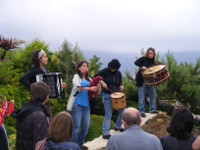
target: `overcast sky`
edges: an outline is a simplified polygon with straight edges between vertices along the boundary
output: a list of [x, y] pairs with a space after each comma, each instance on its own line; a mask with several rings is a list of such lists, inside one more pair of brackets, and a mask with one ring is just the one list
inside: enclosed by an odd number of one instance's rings
[[200, 0], [0, 0], [0, 34], [6, 37], [15, 37], [23, 40], [30, 41], [35, 38], [45, 41], [49, 44], [51, 50], [58, 50], [65, 38], [73, 45], [77, 42], [81, 50], [112, 51], [119, 52], [132, 51], [139, 51], [143, 48], [153, 47], [160, 52], [166, 52], [169, 48], [172, 52], [179, 51], [200, 51]]

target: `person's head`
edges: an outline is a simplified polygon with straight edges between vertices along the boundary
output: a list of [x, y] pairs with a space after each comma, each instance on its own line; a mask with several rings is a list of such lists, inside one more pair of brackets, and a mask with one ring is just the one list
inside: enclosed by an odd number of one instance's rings
[[80, 77], [81, 78], [85, 77], [87, 81], [88, 79], [89, 81], [88, 68], [88, 62], [83, 60], [84, 61], [80, 61], [77, 65], [76, 72]]
[[71, 114], [67, 114], [69, 113], [63, 111], [63, 112], [58, 113], [51, 121], [49, 127], [48, 131], [48, 135], [49, 139], [54, 140], [56, 142], [60, 142], [69, 141], [71, 140], [72, 128], [72, 119], [70, 115]]
[[130, 107], [131, 108], [127, 108], [126, 111], [125, 109], [122, 115], [122, 122], [125, 128], [126, 128], [131, 125], [140, 125], [141, 123], [141, 119], [139, 111], [137, 109]]
[[144, 56], [145, 57], [147, 57], [151, 59], [155, 59], [156, 53], [155, 54], [155, 49], [151, 47], [149, 48], [148, 48]]
[[121, 66], [120, 62], [118, 61], [120, 60], [115, 59], [111, 60], [108, 64], [108, 68], [113, 72], [116, 72], [118, 69], [119, 71], [119, 69]]
[[50, 90], [49, 86], [45, 83], [41, 81], [42, 82], [36, 82], [31, 84], [30, 92], [31, 100], [36, 101], [40, 101], [42, 103], [46, 103], [44, 102], [48, 101]]
[[41, 49], [34, 51], [32, 55], [32, 60], [31, 64], [36, 67], [42, 67], [48, 63], [48, 58], [45, 51]]
[[180, 139], [186, 139], [190, 137], [191, 135], [191, 133], [193, 129], [194, 122], [194, 118], [191, 112], [184, 107], [179, 107], [174, 110], [173, 114], [169, 127], [168, 126], [167, 130], [170, 134], [170, 135]]

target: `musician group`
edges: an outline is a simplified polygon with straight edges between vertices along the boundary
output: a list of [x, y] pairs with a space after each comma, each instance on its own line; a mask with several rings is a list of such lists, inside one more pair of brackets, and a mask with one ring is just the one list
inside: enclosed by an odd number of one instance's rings
[[[102, 92], [102, 99], [105, 113], [103, 122], [102, 127], [102, 138], [109, 139], [111, 136], [110, 132], [112, 115], [113, 109], [118, 111], [119, 113], [117, 120], [116, 119], [114, 130], [119, 131], [123, 131], [124, 129], [122, 125], [122, 114], [126, 108], [126, 104], [125, 95], [123, 91], [124, 87], [122, 83], [122, 75], [119, 70], [121, 65], [118, 59], [114, 59], [109, 62], [107, 67], [101, 70], [94, 75], [91, 79], [88, 73], [88, 61], [81, 61], [77, 64], [76, 71], [73, 78], [72, 82], [73, 86], [67, 105], [67, 111], [71, 114], [73, 125], [72, 133], [71, 138], [73, 142], [79, 145], [80, 149], [87, 149], [87, 147], [83, 144], [89, 129], [90, 121], [90, 105], [89, 92], [98, 93]], [[157, 113], [156, 108], [156, 93], [155, 84], [146, 84], [143, 77], [143, 73], [148, 70], [151, 74], [153, 72], [152, 67], [158, 65], [155, 58], [156, 54], [154, 48], [148, 48], [144, 56], [139, 58], [135, 61], [135, 65], [139, 67], [136, 77], [136, 84], [138, 88], [138, 103], [139, 111], [142, 117], [145, 117], [145, 100], [148, 95], [149, 101], [149, 113]], [[46, 52], [40, 49], [35, 51], [32, 56], [32, 65], [30, 71], [20, 78], [20, 82], [30, 90], [31, 84], [37, 82], [36, 77], [38, 75], [48, 74], [45, 68], [48, 62], [48, 58]], [[103, 77], [97, 83], [96, 85], [90, 86], [91, 80], [98, 76]], [[60, 90], [66, 87], [67, 84], [65, 82], [59, 81]], [[44, 106], [46, 107], [51, 115], [51, 110], [48, 101]], [[19, 134], [17, 137], [17, 142], [21, 138]], [[152, 79], [150, 73], [150, 80]], [[155, 73], [153, 75], [155, 78]]]

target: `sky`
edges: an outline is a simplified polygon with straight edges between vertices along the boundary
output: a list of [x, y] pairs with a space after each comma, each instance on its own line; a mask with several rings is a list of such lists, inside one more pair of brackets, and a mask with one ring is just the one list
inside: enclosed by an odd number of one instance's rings
[[18, 38], [29, 42], [35, 38], [45, 41], [49, 46], [51, 51], [58, 50], [65, 39], [73, 45], [77, 43], [81, 50], [102, 51], [125, 52], [137, 52], [144, 48], [153, 47], [160, 52], [164, 52], [169, 50], [173, 52], [184, 51], [200, 51], [200, 0], [0, 0], [0, 35], [1, 35], [7, 38]]

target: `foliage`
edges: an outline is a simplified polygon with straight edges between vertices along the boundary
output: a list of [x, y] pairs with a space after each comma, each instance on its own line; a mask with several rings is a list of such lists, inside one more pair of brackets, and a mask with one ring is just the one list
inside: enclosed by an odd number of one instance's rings
[[93, 74], [97, 74], [95, 73], [99, 72], [100, 67], [101, 69], [102, 63], [98, 61], [101, 59], [95, 55], [92, 55], [94, 56], [90, 59], [89, 60], [89, 73], [91, 77], [95, 75]]
[[[15, 86], [8, 85], [4, 86], [0, 86], [0, 99], [3, 99], [5, 96], [7, 99], [11, 99], [14, 100], [14, 105], [15, 109], [20, 108], [28, 99], [29, 101], [29, 92], [24, 89], [24, 87], [20, 86]], [[4, 119], [4, 123], [6, 123], [6, 124], [11, 126], [15, 125], [15, 119], [10, 116]]]
[[124, 91], [126, 94], [126, 99], [134, 101], [137, 101], [138, 97], [137, 95], [138, 91], [137, 93], [137, 88], [135, 80], [130, 74], [130, 72], [125, 72], [125, 76], [123, 78], [123, 84], [125, 88]]
[[4, 49], [2, 50], [4, 51], [0, 51], [1, 52], [0, 55], [1, 55], [0, 59], [3, 60], [4, 60], [4, 59], [6, 55], [6, 54], [9, 50], [17, 48], [20, 44], [24, 43], [25, 41], [19, 39], [13, 38], [8, 39], [10, 38], [4, 38], [4, 37], [0, 35], [0, 48]]
[[200, 103], [200, 83], [199, 85], [200, 79], [200, 58], [198, 59], [196, 64], [195, 65], [181, 62], [183, 63], [178, 64], [175, 59], [172, 53], [171, 54], [170, 51], [166, 54], [166, 62], [164, 62], [166, 65], [170, 74], [170, 78], [163, 84], [162, 84], [157, 87], [157, 92], [159, 96], [160, 94], [160, 98], [169, 99], [176, 99], [183, 103], [185, 105], [189, 105], [194, 113], [200, 113], [200, 108], [196, 108]]
[[[95, 138], [99, 137], [102, 133], [102, 126], [104, 117], [96, 115], [91, 115], [90, 124], [90, 125], [87, 136], [85, 140], [86, 141], [90, 141], [94, 139]], [[111, 121], [111, 128], [114, 128], [114, 123], [115, 122]]]
[[[47, 56], [51, 58], [51, 54], [52, 55], [50, 51], [48, 51], [48, 46], [44, 41], [40, 41], [40, 40], [36, 38], [37, 39], [34, 39], [26, 44], [24, 49], [18, 48], [16, 52], [13, 56], [11, 61], [13, 62], [14, 66], [14, 68], [18, 69], [21, 73], [21, 75], [22, 75], [30, 70], [31, 66], [31, 58], [32, 54], [35, 50], [42, 49], [47, 53]], [[47, 68], [48, 71], [48, 66], [51, 66], [51, 59], [49, 59], [49, 64], [46, 66]]]
[[66, 103], [65, 99], [50, 99], [50, 105], [53, 116], [57, 114], [57, 113], [62, 111], [66, 111], [66, 107], [67, 101]]

